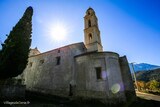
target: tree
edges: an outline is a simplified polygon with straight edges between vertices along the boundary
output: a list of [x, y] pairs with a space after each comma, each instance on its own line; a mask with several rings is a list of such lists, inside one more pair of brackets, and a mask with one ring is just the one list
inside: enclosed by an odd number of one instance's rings
[[22, 73], [26, 66], [28, 61], [28, 56], [29, 50], [31, 43], [32, 24], [32, 22], [33, 9], [31, 6], [27, 8], [24, 14], [17, 24], [13, 27], [12, 31], [10, 31], [10, 33], [7, 37], [7, 38], [2, 45], [2, 49], [0, 52], [0, 78], [2, 79], [11, 78], [9, 77], [14, 77]]
[[[137, 81], [138, 89], [139, 90], [144, 90], [146, 85], [145, 86], [145, 82], [141, 81]], [[135, 84], [135, 83], [134, 82], [134, 84]]]
[[144, 90], [145, 88], [145, 82], [141, 81], [138, 82], [140, 83], [138, 83], [141, 90]]
[[151, 80], [150, 83], [149, 87], [151, 90], [155, 90], [159, 89], [160, 85], [160, 83], [159, 82], [155, 80]]

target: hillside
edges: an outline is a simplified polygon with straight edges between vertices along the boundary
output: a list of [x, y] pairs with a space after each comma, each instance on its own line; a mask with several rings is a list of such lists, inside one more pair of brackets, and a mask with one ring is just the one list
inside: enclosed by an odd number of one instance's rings
[[[144, 63], [140, 63], [138, 64], [133, 64], [135, 72], [140, 71], [146, 71], [160, 68], [160, 66], [150, 64]], [[132, 72], [132, 67], [130, 63], [129, 66]]]
[[140, 71], [136, 72], [136, 76], [138, 81], [143, 81], [147, 82], [154, 79], [155, 80], [159, 81], [160, 83], [160, 68], [157, 69], [145, 71]]

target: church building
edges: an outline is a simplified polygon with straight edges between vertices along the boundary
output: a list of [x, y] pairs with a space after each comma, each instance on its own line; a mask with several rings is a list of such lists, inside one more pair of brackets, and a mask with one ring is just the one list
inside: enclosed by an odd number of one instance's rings
[[105, 101], [111, 103], [116, 101], [120, 102], [124, 102], [128, 100], [128, 98], [134, 97], [135, 93], [132, 80], [131, 75], [126, 56], [122, 56], [122, 57], [118, 54], [114, 52], [103, 51], [103, 44], [102, 46], [100, 31], [98, 25], [98, 20], [95, 11], [90, 7], [86, 12], [84, 19], [84, 42], [71, 44], [66, 46], [62, 47], [46, 52], [42, 53], [36, 48], [31, 50], [29, 55], [28, 64], [23, 74], [24, 83], [27, 90], [39, 92], [47, 94], [53, 95], [70, 98], [97, 99]]

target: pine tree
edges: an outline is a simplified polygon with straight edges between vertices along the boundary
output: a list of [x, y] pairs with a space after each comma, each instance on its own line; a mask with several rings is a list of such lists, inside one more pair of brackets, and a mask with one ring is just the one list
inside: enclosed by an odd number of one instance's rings
[[17, 24], [15, 25], [9, 35], [7, 35], [7, 38], [2, 45], [2, 50], [0, 52], [0, 78], [7, 78], [14, 77], [22, 73], [26, 66], [28, 61], [28, 56], [29, 50], [31, 43], [32, 24], [32, 22], [33, 8], [31, 6], [27, 8], [24, 14]]

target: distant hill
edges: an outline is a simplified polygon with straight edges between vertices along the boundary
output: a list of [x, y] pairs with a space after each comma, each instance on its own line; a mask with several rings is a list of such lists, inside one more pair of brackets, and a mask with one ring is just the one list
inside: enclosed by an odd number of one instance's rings
[[[133, 63], [135, 72], [140, 71], [145, 71], [152, 70], [160, 68], [160, 66], [148, 64], [146, 63], [141, 63], [137, 64], [134, 64]], [[131, 66], [132, 67], [130, 63], [129, 65], [132, 72]]]
[[155, 80], [159, 81], [160, 83], [160, 68], [158, 69], [151, 70], [145, 71], [140, 71], [136, 72], [136, 74], [137, 80], [142, 81], [148, 82], [149, 81], [154, 79]]

